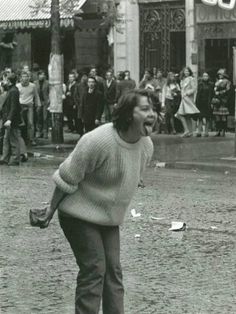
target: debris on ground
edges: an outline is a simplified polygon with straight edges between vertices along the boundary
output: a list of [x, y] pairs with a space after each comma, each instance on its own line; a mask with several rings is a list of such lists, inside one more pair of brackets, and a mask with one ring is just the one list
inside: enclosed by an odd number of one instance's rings
[[186, 223], [178, 221], [174, 221], [172, 222], [171, 223], [171, 228], [167, 229], [170, 231], [182, 231], [186, 230]]
[[151, 216], [150, 218], [153, 220], [162, 220], [166, 218], [162, 217], [157, 217]]
[[137, 209], [131, 209], [131, 214], [133, 218], [136, 218], [141, 216], [141, 213], [137, 213], [136, 210]]

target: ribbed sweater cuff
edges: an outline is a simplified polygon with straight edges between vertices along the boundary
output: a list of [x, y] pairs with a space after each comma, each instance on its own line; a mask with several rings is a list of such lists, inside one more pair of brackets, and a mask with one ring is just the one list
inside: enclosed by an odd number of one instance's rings
[[76, 185], [72, 185], [64, 181], [61, 177], [59, 173], [59, 169], [54, 173], [53, 178], [53, 179], [58, 188], [64, 192], [70, 194], [72, 194], [77, 190], [78, 186]]

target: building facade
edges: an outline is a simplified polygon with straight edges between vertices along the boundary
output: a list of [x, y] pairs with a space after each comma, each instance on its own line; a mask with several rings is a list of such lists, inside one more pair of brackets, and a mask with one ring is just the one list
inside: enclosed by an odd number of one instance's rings
[[138, 81], [141, 77], [145, 68], [159, 68], [164, 72], [173, 71], [178, 72], [186, 65], [190, 66], [196, 76], [207, 70], [214, 79], [218, 68], [225, 67], [232, 78], [233, 50], [233, 46], [236, 46], [236, 8], [229, 10], [215, 6], [210, 6], [199, 0], [124, 0], [120, 0], [117, 7], [118, 11], [124, 19], [120, 21], [122, 32], [116, 35], [116, 40], [114, 52], [115, 58], [115, 67], [116, 71], [127, 68], [131, 70], [133, 77]]

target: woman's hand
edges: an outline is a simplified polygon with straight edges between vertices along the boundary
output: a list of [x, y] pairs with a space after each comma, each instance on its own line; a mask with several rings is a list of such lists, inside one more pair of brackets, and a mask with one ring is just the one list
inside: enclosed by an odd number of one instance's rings
[[38, 218], [38, 219], [40, 223], [40, 228], [47, 228], [52, 218], [55, 211], [56, 210], [52, 210], [51, 207], [48, 207], [44, 216], [45, 217], [42, 217]]

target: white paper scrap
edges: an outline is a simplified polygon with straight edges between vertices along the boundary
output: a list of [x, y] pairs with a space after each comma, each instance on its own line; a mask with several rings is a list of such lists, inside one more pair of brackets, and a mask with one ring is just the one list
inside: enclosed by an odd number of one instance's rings
[[131, 209], [131, 213], [132, 217], [136, 218], [141, 216], [141, 213], [137, 213], [136, 210], [137, 209]]
[[182, 222], [174, 221], [171, 223], [171, 228], [169, 228], [169, 231], [184, 231], [186, 228], [186, 223]]

